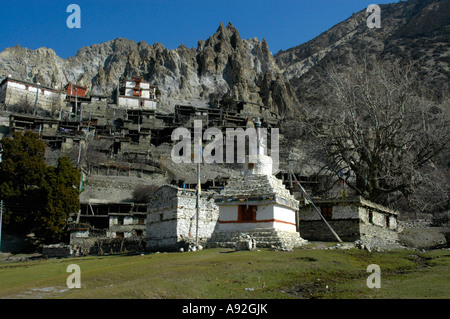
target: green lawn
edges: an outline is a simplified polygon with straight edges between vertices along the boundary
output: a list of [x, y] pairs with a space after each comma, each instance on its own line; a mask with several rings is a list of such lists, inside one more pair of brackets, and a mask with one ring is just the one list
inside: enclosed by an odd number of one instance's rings
[[[208, 249], [197, 252], [151, 254], [131, 256], [120, 255], [99, 257], [95, 256], [64, 259], [39, 260], [15, 263], [7, 262], [0, 262], [0, 298], [125, 298], [129, 299], [142, 298], [173, 298], [177, 299], [192, 298], [238, 299], [325, 298], [450, 298], [450, 250], [435, 250], [423, 253], [409, 250], [399, 250], [388, 252], [369, 252], [360, 250], [314, 249], [310, 245], [290, 252], [274, 251], [268, 250], [235, 252], [227, 249]], [[66, 283], [69, 274], [66, 270], [69, 264], [78, 264], [81, 269], [81, 289], [68, 289]], [[369, 289], [365, 283], [370, 274], [366, 270], [370, 264], [378, 264], [381, 270], [381, 288]]]

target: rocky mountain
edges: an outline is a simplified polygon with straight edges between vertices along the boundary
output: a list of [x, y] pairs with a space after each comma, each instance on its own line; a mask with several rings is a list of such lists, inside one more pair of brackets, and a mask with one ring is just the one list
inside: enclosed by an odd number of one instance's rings
[[331, 64], [344, 66], [353, 63], [361, 63], [365, 56], [374, 56], [388, 62], [398, 60], [404, 65], [413, 65], [421, 78], [423, 84], [430, 88], [439, 88], [438, 96], [444, 94], [448, 97], [450, 92], [450, 0], [409, 0], [391, 4], [381, 5], [381, 28], [370, 29], [367, 25], [367, 20], [370, 14], [364, 9], [310, 41], [299, 46], [276, 53], [275, 58], [284, 76], [296, 90], [297, 96], [301, 102], [308, 103], [315, 100], [315, 96], [325, 91], [319, 80], [327, 71], [327, 67]]
[[121, 79], [139, 75], [159, 86], [165, 106], [171, 109], [178, 103], [205, 106], [213, 98], [217, 99], [225, 95], [229, 98], [264, 104], [283, 115], [294, 115], [299, 103], [312, 103], [326, 91], [319, 79], [326, 73], [329, 64], [347, 65], [362, 60], [365, 55], [377, 56], [389, 62], [399, 59], [403, 64], [414, 65], [426, 88], [439, 89], [438, 95], [450, 96], [450, 0], [410, 0], [381, 6], [381, 28], [370, 29], [367, 25], [368, 12], [364, 9], [308, 42], [293, 48], [272, 55], [265, 40], [241, 38], [237, 29], [230, 22], [226, 27], [221, 23], [216, 32], [206, 40], [200, 40], [196, 49], [182, 45], [171, 51], [159, 43], [150, 45], [142, 41], [138, 43], [122, 38], [81, 48], [74, 57], [63, 60], [52, 49], [42, 48], [32, 50], [18, 46], [5, 49], [0, 55], [0, 77], [10, 74], [15, 77], [50, 86], [63, 86], [69, 81], [88, 86], [93, 93], [113, 95]]
[[265, 40], [260, 41], [255, 38], [246, 40], [241, 38], [237, 29], [230, 22], [226, 27], [221, 23], [215, 34], [206, 40], [200, 40], [196, 49], [180, 45], [176, 50], [169, 50], [159, 43], [151, 45], [144, 42], [136, 42], [120, 38], [104, 43], [81, 48], [76, 55], [65, 60], [57, 56], [52, 49], [43, 48], [32, 50], [18, 46], [5, 49], [0, 55], [0, 75], [9, 75], [45, 85], [62, 87], [70, 81], [88, 86], [93, 93], [112, 95], [121, 79], [130, 78], [135, 75], [142, 75], [145, 79], [157, 85], [162, 92], [163, 102], [169, 109], [179, 102], [202, 106], [208, 103], [212, 95], [226, 95], [234, 99], [263, 104], [267, 105], [274, 111], [284, 114], [292, 113], [297, 102], [294, 90], [284, 78]]

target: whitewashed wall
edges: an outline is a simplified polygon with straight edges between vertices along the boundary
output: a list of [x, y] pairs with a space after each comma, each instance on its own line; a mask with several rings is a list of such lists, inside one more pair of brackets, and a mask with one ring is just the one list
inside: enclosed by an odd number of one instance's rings
[[2, 88], [3, 93], [0, 93], [2, 98], [0, 101], [4, 101], [8, 105], [13, 105], [21, 102], [26, 98], [30, 104], [34, 105], [36, 98], [36, 93], [37, 91], [38, 101], [37, 105], [41, 108], [46, 110], [50, 110], [54, 102], [58, 103], [61, 107], [66, 96], [66, 93], [52, 91], [48, 89], [43, 88], [39, 88], [29, 85], [27, 89], [25, 84], [15, 82], [11, 81], [7, 81]]
[[[120, 96], [118, 101], [119, 107], [129, 109], [140, 109], [140, 102], [139, 98], [135, 98]], [[157, 102], [150, 100], [143, 100], [143, 107], [146, 109], [153, 110], [157, 108]]]
[[[286, 231], [295, 232], [297, 231], [296, 220], [296, 211], [294, 211], [285, 207], [279, 206], [275, 206], [273, 207], [274, 211], [274, 219], [282, 222], [275, 222], [273, 226], [277, 229]], [[288, 223], [290, 224], [285, 224]]]
[[271, 222], [242, 223], [226, 223], [227, 222], [238, 221], [238, 205], [220, 205], [219, 209], [220, 215], [220, 221], [225, 223], [219, 223], [219, 231], [228, 231], [232, 232], [239, 231], [245, 231], [252, 230], [256, 228], [273, 228], [285, 231], [289, 231], [296, 232], [296, 212], [290, 209], [270, 203], [271, 204], [257, 205], [256, 219], [257, 221], [270, 220], [278, 220], [282, 222], [270, 221]]
[[[178, 245], [191, 238], [192, 241], [196, 236], [196, 200], [195, 191], [179, 189], [170, 186], [166, 186], [158, 190], [148, 205], [147, 226], [147, 249], [151, 250], [158, 249], [176, 249]], [[204, 243], [211, 237], [217, 226], [219, 213], [213, 199], [208, 200], [208, 193], [202, 193], [201, 202], [201, 208], [199, 218], [199, 237], [200, 243]]]
[[[332, 219], [359, 219], [359, 213], [358, 206], [350, 205], [335, 205], [332, 209]], [[315, 208], [305, 207], [300, 210], [299, 215], [300, 220], [308, 221], [321, 220], [321, 218], [315, 209]], [[319, 213], [320, 211], [320, 207], [318, 207]]]

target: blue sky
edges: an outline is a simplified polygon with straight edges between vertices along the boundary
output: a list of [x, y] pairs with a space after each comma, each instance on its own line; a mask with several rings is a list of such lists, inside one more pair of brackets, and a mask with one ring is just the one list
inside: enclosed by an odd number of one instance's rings
[[[244, 39], [257, 37], [260, 41], [265, 37], [273, 54], [281, 50], [285, 50], [308, 41], [359, 11], [374, 3], [379, 4], [396, 2], [399, 0], [338, 0], [239, 0], [139, 0], [129, 1], [107, 0], [56, 0], [44, 1], [0, 0], [1, 19], [0, 50], [17, 45], [34, 49], [45, 47], [54, 49], [58, 55], [64, 58], [75, 55], [78, 49], [97, 43], [105, 42], [120, 37], [136, 41], [144, 41], [150, 44], [158, 42], [170, 49], [175, 49], [182, 43], [188, 47], [197, 47], [197, 42], [201, 39], [206, 39], [215, 32], [222, 21], [226, 25], [229, 21], [237, 28]], [[65, 11], [70, 4], [78, 4], [81, 9], [81, 28], [68, 29], [66, 22], [70, 14]]]

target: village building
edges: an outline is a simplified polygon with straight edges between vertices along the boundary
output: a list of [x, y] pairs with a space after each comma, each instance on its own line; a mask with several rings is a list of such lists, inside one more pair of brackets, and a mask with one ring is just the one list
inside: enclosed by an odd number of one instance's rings
[[255, 103], [242, 101], [237, 104], [237, 110], [242, 117], [259, 117], [265, 122], [270, 125], [277, 125], [280, 119], [279, 115], [272, 111], [270, 111], [269, 107]]
[[82, 120], [83, 116], [83, 109], [82, 104], [86, 105], [86, 103], [91, 103], [91, 98], [88, 94], [88, 90], [87, 86], [83, 86], [78, 84], [75, 84], [69, 81], [69, 82], [65, 87], [66, 99], [66, 103], [70, 109], [70, 112], [74, 115], [75, 119], [79, 119]]
[[390, 245], [395, 245], [398, 240], [398, 212], [378, 204], [369, 201], [361, 197], [356, 197], [352, 198], [346, 198], [314, 200], [314, 203], [306, 202], [300, 206], [299, 215], [299, 225], [302, 236], [306, 239], [312, 241], [336, 241], [335, 237], [314, 208], [315, 205], [327, 222], [343, 241], [348, 242], [360, 241], [375, 247]]
[[108, 98], [105, 96], [95, 95], [91, 95], [89, 100], [81, 100], [79, 104], [78, 103], [80, 110], [79, 115], [82, 120], [90, 119], [95, 118], [97, 119], [105, 117], [108, 115]]
[[[141, 104], [142, 99], [157, 102], [155, 87], [137, 77], [125, 84], [119, 92], [118, 104], [108, 104], [108, 96], [88, 95], [87, 87], [69, 83], [63, 91], [9, 78], [3, 80], [0, 85], [0, 101], [9, 106], [28, 100], [36, 103], [39, 108], [53, 106], [52, 94], [68, 104], [50, 117], [13, 112], [3, 119], [4, 123], [9, 121], [8, 132], [35, 131], [55, 154], [82, 154], [82, 150], [94, 149], [101, 161], [83, 159], [78, 155], [78, 164], [85, 168], [91, 183], [80, 196], [82, 210], [70, 221], [71, 244], [83, 253], [118, 252], [129, 249], [154, 251], [187, 249], [198, 243], [204, 247], [233, 247], [243, 239], [256, 243], [256, 247], [297, 247], [309, 241], [336, 241], [335, 237], [310, 203], [296, 200], [303, 196], [293, 185], [292, 173], [285, 170], [273, 171], [272, 158], [266, 155], [264, 143], [258, 134], [257, 152], [247, 156], [240, 176], [237, 167], [209, 166], [202, 170], [200, 204], [197, 226], [196, 188], [198, 181], [191, 167], [175, 164], [163, 155], [168, 153], [173, 145], [171, 134], [174, 129], [181, 126], [192, 128], [194, 120], [202, 120], [203, 129], [210, 127], [229, 128], [248, 128], [256, 114], [264, 113], [256, 127], [278, 126], [279, 118], [262, 105], [240, 102], [236, 109], [220, 108], [200, 108], [192, 106], [177, 105], [173, 113], [166, 113], [156, 108], [156, 104]], [[397, 239], [397, 212], [360, 198], [342, 198], [315, 201], [322, 214], [342, 240], [349, 242], [359, 241], [378, 246], [384, 243], [394, 243]], [[166, 184], [154, 192], [146, 204], [133, 203], [131, 193], [134, 188], [104, 182], [92, 183], [95, 178], [116, 180], [131, 179], [135, 185], [152, 183], [159, 178], [158, 186]], [[310, 192], [318, 191], [328, 180], [311, 179], [312, 173], [299, 171], [299, 167], [312, 165], [300, 157], [295, 165], [295, 173]], [[120, 97], [131, 99], [120, 106]]]
[[134, 238], [138, 237], [145, 238], [146, 227], [146, 223], [147, 209], [146, 205], [140, 206], [136, 205], [135, 209], [132, 208], [130, 212], [117, 213], [108, 213], [109, 221], [109, 229], [107, 233], [107, 237], [112, 238]]
[[202, 191], [199, 197], [200, 210], [197, 219], [197, 197], [196, 190], [183, 188], [172, 185], [164, 185], [153, 193], [148, 203], [147, 227], [146, 232], [146, 247], [148, 251], [158, 251], [160, 250], [171, 251], [183, 249], [189, 249], [189, 245], [200, 245], [205, 246], [210, 239], [217, 227], [217, 222], [219, 215], [218, 207], [215, 205], [212, 193]]
[[143, 80], [143, 77], [136, 76], [131, 80], [126, 80], [122, 86], [118, 89], [117, 103], [118, 107], [129, 109], [136, 109], [155, 110], [158, 108], [159, 102], [157, 98], [157, 87]]
[[69, 82], [65, 87], [65, 89], [67, 97], [73, 98], [77, 97], [78, 98], [86, 98], [87, 96], [87, 86], [77, 85], [79, 84], [73, 84], [70, 80]]
[[145, 250], [144, 239], [145, 241], [147, 206], [144, 204], [139, 204], [132, 202], [107, 200], [85, 199], [82, 197], [79, 214], [71, 217], [71, 222], [69, 226], [70, 232], [70, 244], [77, 249], [78, 254], [87, 254], [98, 253], [98, 251], [119, 253], [125, 250]]
[[23, 108], [27, 108], [28, 113], [29, 111], [35, 112], [38, 108], [52, 112], [59, 110], [64, 106], [64, 102], [66, 95], [64, 92], [56, 87], [54, 88], [44, 86], [39, 83], [33, 83], [21, 80], [15, 79], [11, 77], [6, 77], [0, 84], [0, 103], [12, 106], [17, 105]]
[[51, 135], [55, 134], [57, 131], [59, 126], [59, 122], [57, 119], [53, 119], [46, 117], [35, 116], [22, 114], [11, 114], [9, 117], [9, 131], [13, 133], [18, 132], [32, 131], [38, 133], [42, 136]]
[[219, 206], [219, 226], [210, 241], [209, 246], [214, 247], [233, 247], [243, 235], [249, 236], [255, 242], [257, 247], [269, 247], [291, 248], [300, 246], [307, 242], [299, 235], [297, 213], [299, 203], [284, 186], [281, 180], [276, 178], [272, 173], [272, 160], [270, 156], [265, 155], [263, 143], [258, 136], [258, 149], [255, 155], [248, 155], [244, 164], [244, 174], [240, 176], [234, 176], [230, 178], [215, 203]]

